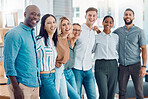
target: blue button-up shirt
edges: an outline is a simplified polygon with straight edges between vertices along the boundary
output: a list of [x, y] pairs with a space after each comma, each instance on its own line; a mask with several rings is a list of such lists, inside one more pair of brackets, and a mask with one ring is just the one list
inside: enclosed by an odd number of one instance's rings
[[[34, 33], [33, 34], [34, 29], [30, 30], [32, 29], [28, 27], [22, 23], [20, 23], [19, 26], [16, 27], [7, 32], [4, 38], [4, 64], [6, 76], [16, 76], [17, 81], [29, 87], [37, 87], [39, 86], [38, 79], [37, 75], [38, 76], [37, 72], [38, 70], [38, 66], [36, 48], [36, 43]], [[9, 85], [10, 81], [8, 78], [8, 83]]]
[[92, 28], [90, 31], [90, 28], [85, 24], [84, 23], [81, 27], [82, 31], [80, 36], [76, 42], [76, 45], [74, 50], [75, 56], [74, 68], [80, 70], [86, 71], [91, 69], [92, 67], [92, 50], [95, 43], [95, 30], [94, 32]]
[[127, 29], [124, 25], [123, 27], [121, 27], [115, 30], [114, 33], [116, 33], [119, 37], [119, 63], [125, 66], [133, 64], [140, 62], [141, 59], [140, 54], [140, 46], [142, 46], [146, 45], [146, 40], [145, 35], [143, 31], [143, 30], [136, 26], [132, 26], [127, 33]]

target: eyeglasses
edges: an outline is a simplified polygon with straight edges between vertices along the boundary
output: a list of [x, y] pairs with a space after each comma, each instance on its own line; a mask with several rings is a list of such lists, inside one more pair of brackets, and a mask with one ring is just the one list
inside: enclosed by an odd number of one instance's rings
[[80, 32], [83, 30], [73, 29], [73, 31], [78, 32], [76, 31]]

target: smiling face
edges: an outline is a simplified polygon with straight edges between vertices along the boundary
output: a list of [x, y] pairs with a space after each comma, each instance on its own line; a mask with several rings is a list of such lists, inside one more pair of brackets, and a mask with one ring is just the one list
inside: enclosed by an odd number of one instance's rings
[[25, 18], [24, 24], [29, 27], [31, 28], [35, 27], [40, 20], [40, 11], [38, 7], [31, 5], [32, 6], [28, 6], [24, 14]]
[[114, 24], [112, 18], [108, 17], [103, 21], [102, 25], [103, 23], [104, 28], [104, 32], [110, 32], [112, 27], [113, 27]]
[[57, 24], [55, 18], [51, 16], [50, 16], [45, 20], [45, 24], [44, 29], [48, 32], [46, 33], [53, 34], [54, 34], [56, 30], [57, 26]]
[[86, 24], [88, 27], [92, 27], [95, 22], [97, 19], [97, 12], [95, 11], [88, 11], [85, 17], [86, 19]]
[[79, 39], [78, 38], [80, 35], [81, 31], [81, 27], [78, 25], [73, 25], [73, 34], [75, 39]]
[[132, 24], [133, 20], [134, 20], [134, 16], [132, 11], [125, 11], [124, 16], [123, 18], [126, 25], [128, 25]]
[[67, 20], [63, 20], [61, 23], [61, 32], [64, 34], [70, 34], [71, 32], [72, 27], [71, 23]]

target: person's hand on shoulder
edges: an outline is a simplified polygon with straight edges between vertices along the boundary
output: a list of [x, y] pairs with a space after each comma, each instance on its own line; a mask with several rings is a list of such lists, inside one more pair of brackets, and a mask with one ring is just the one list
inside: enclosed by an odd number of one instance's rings
[[93, 30], [97, 32], [98, 35], [100, 32], [101, 32], [97, 26], [95, 26], [94, 25]]

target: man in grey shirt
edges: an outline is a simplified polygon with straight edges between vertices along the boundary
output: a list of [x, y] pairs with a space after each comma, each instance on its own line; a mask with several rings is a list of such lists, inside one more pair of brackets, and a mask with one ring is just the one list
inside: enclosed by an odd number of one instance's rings
[[[146, 64], [147, 56], [146, 41], [145, 36], [143, 30], [133, 24], [134, 16], [134, 11], [131, 9], [129, 8], [125, 10], [123, 20], [124, 18], [125, 24], [125, 26], [119, 28], [114, 31], [119, 37], [119, 99], [125, 99], [126, 89], [127, 85], [130, 75], [131, 75], [134, 85], [136, 93], [137, 98], [135, 99], [143, 99], [143, 78], [141, 77], [144, 77], [146, 73]], [[143, 64], [141, 67], [141, 59], [140, 54], [142, 51], [142, 59]]]
[[96, 99], [96, 95], [95, 80], [94, 75], [92, 71], [92, 50], [95, 43], [95, 31], [93, 31], [93, 25], [97, 19], [97, 9], [92, 7], [91, 7], [86, 10], [86, 14], [85, 19], [86, 17], [86, 23], [84, 23], [81, 27], [82, 31], [80, 36], [76, 42], [75, 51], [74, 49], [75, 55], [75, 59], [74, 68], [73, 70], [75, 75], [77, 86], [78, 92], [81, 99], [81, 95], [82, 85], [83, 83], [87, 96], [88, 99]]

